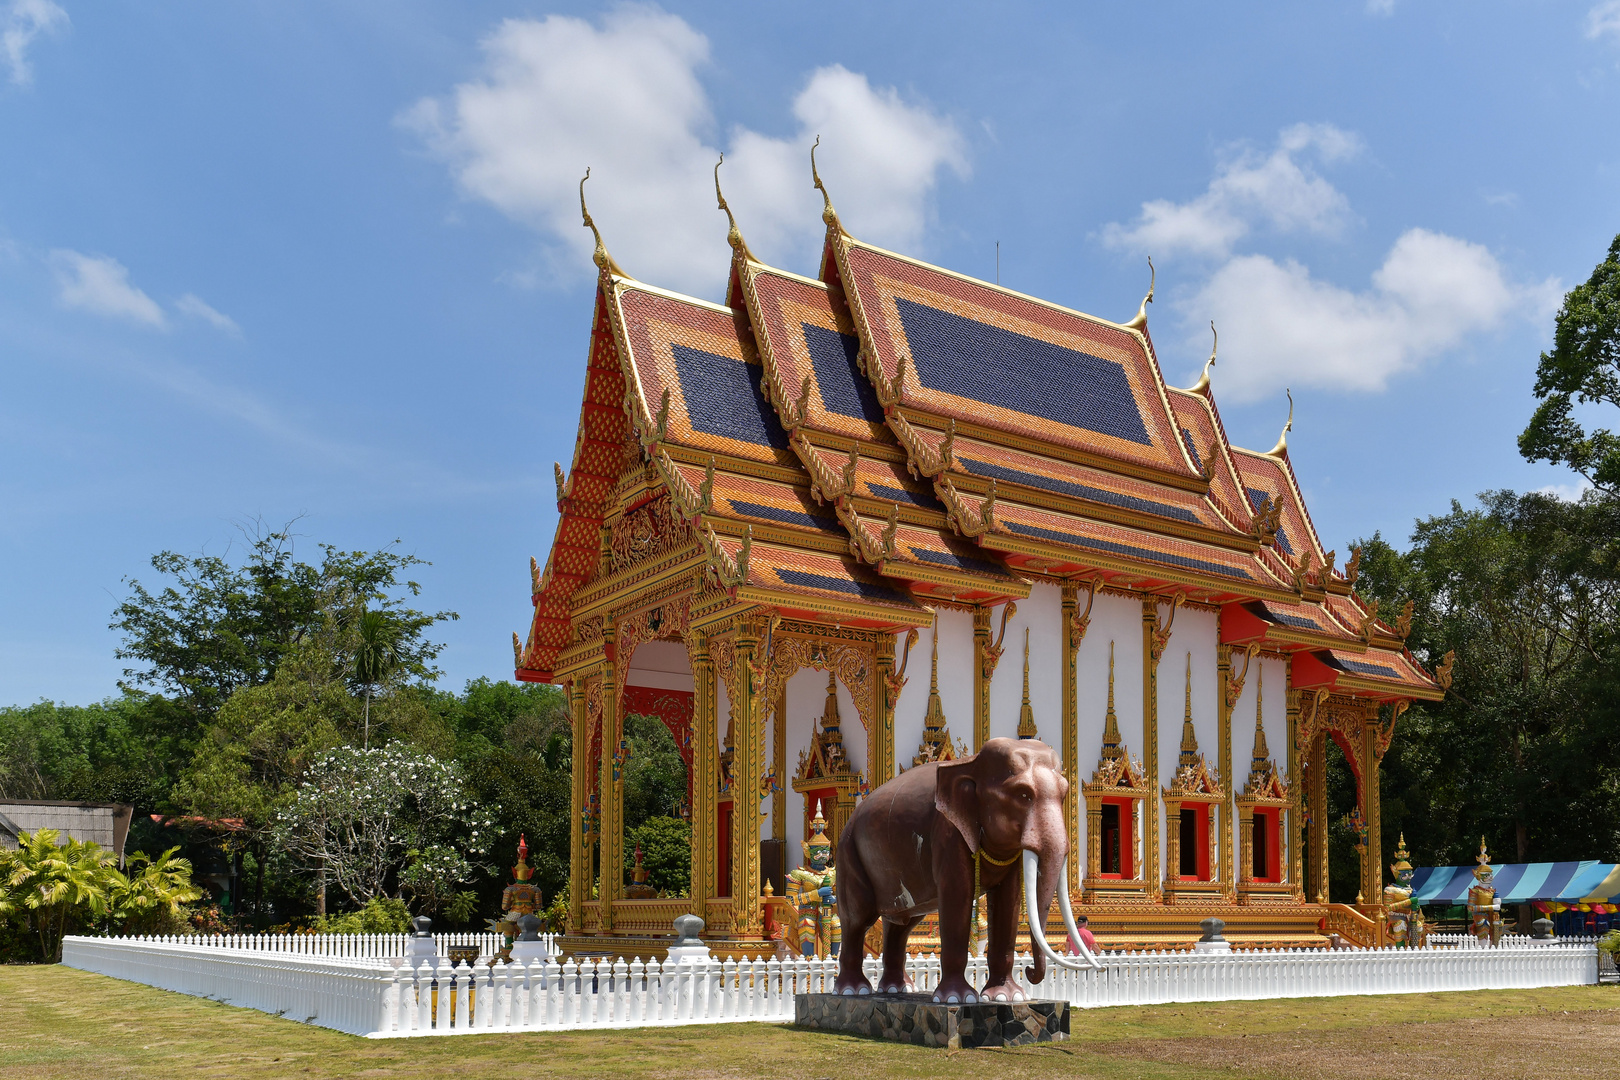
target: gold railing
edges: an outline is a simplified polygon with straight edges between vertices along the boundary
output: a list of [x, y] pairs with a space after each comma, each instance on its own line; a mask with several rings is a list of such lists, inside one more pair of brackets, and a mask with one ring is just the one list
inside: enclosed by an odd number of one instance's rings
[[1329, 933], [1336, 933], [1352, 944], [1364, 947], [1375, 947], [1382, 944], [1381, 922], [1371, 918], [1352, 907], [1342, 904], [1328, 904], [1326, 908], [1326, 928]]

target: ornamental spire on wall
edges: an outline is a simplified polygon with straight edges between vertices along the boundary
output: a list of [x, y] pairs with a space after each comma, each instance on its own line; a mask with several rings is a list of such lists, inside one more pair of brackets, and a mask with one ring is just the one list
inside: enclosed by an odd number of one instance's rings
[[936, 610], [933, 620], [930, 667], [930, 691], [924, 721], [924, 730], [918, 753], [913, 760], [913, 767], [930, 762], [955, 760], [959, 755], [952, 741], [938, 688], [938, 614]]
[[1115, 709], [1114, 686], [1114, 641], [1110, 640], [1107, 691], [1107, 704], [1102, 753], [1103, 758], [1118, 757], [1123, 753], [1121, 736]]
[[1023, 696], [1019, 723], [1017, 731], [1019, 739], [1037, 739], [1038, 735], [1030, 700], [1030, 629], [1026, 626], [1026, 637], [1024, 653], [1023, 678]]
[[1182, 767], [1195, 766], [1199, 761], [1197, 740], [1192, 718], [1191, 701], [1191, 684], [1190, 651], [1187, 656], [1185, 694], [1184, 720], [1180, 751], [1179, 765]]

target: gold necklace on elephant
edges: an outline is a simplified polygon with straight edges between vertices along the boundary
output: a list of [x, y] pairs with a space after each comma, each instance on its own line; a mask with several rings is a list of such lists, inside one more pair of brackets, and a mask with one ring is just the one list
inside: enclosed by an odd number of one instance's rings
[[974, 851], [975, 878], [971, 901], [972, 921], [970, 932], [970, 940], [977, 936], [979, 915], [978, 910], [978, 899], [981, 892], [981, 860], [988, 861], [994, 866], [1003, 867], [1010, 865], [1020, 857], [1018, 853], [1004, 860], [999, 860], [983, 851], [982, 836], [980, 847]]

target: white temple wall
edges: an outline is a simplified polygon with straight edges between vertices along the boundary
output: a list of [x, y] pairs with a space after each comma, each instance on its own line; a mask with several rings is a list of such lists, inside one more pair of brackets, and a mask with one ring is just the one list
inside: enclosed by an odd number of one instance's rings
[[[1062, 595], [1059, 586], [1036, 582], [1029, 597], [1016, 601], [1016, 613], [1008, 620], [1003, 653], [992, 680], [990, 694], [990, 736], [1016, 738], [1022, 702], [1025, 631], [1029, 630], [1030, 700], [1039, 738], [1051, 746], [1060, 747], [1062, 726]], [[999, 613], [992, 626], [999, 633]]]
[[[1099, 761], [1106, 720], [1110, 641], [1114, 649], [1115, 683], [1115, 712], [1125, 747], [1134, 759], [1143, 753], [1142, 708], [1142, 634], [1141, 605], [1138, 600], [1098, 593], [1091, 608], [1091, 622], [1077, 654], [1077, 734], [1078, 760], [1073, 771], [1080, 783], [1089, 780]], [[1081, 851], [1085, 852], [1087, 825], [1082, 803], [1078, 841]]]
[[[894, 757], [897, 769], [909, 768], [921, 742], [929, 690], [929, 665], [933, 631], [931, 627], [919, 627], [917, 642], [912, 646], [909, 663], [905, 672], [907, 682], [894, 705]], [[895, 662], [897, 670], [903, 656], [905, 637], [904, 633], [896, 635]], [[873, 777], [868, 779], [873, 788], [884, 778]]]
[[[938, 666], [939, 691], [952, 742], [961, 741], [972, 751], [974, 719], [974, 654], [972, 616], [970, 612], [941, 609], [937, 612], [940, 636]], [[925, 710], [928, 692], [926, 654], [919, 674], [920, 700]], [[918, 751], [915, 741], [904, 748], [897, 740], [895, 757], [908, 763]], [[920, 637], [919, 647], [927, 642], [926, 630]]]
[[[790, 677], [785, 688], [787, 708], [786, 733], [786, 775], [779, 780], [785, 792], [786, 821], [784, 833], [786, 841], [786, 867], [790, 870], [802, 864], [802, 816], [806, 811], [804, 795], [792, 789], [792, 779], [798, 767], [800, 753], [811, 745], [826, 703], [827, 673], [811, 668], [803, 668]], [[845, 754], [854, 769], [864, 771], [866, 762], [867, 734], [848, 690], [840, 680], [836, 686]], [[767, 828], [762, 828], [761, 839], [769, 838], [773, 833]]]
[[[1172, 780], [1179, 760], [1190, 658], [1193, 725], [1199, 748], [1213, 773], [1220, 763], [1217, 665], [1218, 615], [1212, 612], [1184, 607], [1178, 612], [1158, 669], [1158, 785], [1161, 790]], [[1169, 822], [1164, 817], [1162, 799], [1159, 804], [1159, 880], [1165, 876]], [[1161, 619], [1167, 613], [1161, 607]]]

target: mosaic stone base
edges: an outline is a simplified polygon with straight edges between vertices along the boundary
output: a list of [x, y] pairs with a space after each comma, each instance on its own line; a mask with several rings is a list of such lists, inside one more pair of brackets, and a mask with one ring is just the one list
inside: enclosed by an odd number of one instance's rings
[[1016, 1046], [1039, 1042], [1067, 1040], [1071, 1028], [1067, 1002], [1040, 1000], [1012, 1003], [936, 1004], [927, 993], [844, 996], [827, 994], [797, 995], [795, 1022], [798, 1026], [930, 1047], [958, 1048]]

